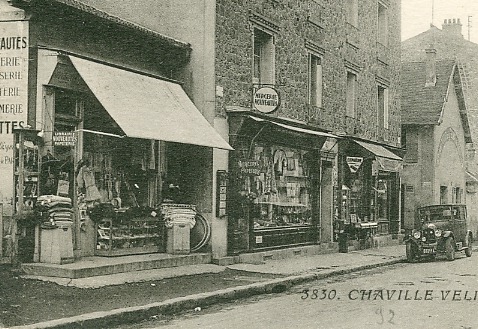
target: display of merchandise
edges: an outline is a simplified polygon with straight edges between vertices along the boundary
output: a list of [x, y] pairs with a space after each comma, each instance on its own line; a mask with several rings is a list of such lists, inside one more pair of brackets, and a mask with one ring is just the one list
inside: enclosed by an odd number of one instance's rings
[[155, 216], [156, 212], [152, 211], [149, 215], [133, 216], [130, 209], [126, 208], [119, 208], [114, 210], [112, 218], [104, 218], [97, 223], [97, 231], [96, 255], [103, 256], [116, 256], [157, 252], [163, 251], [164, 247], [164, 222]]

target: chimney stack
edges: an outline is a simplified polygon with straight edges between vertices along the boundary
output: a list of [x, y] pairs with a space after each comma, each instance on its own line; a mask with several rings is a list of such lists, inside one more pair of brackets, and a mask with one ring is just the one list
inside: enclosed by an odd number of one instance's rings
[[443, 24], [442, 25], [442, 30], [448, 34], [450, 35], [463, 37], [462, 32], [462, 25], [459, 18], [457, 19], [445, 19]]
[[426, 55], [426, 76], [425, 87], [428, 87], [435, 86], [436, 82], [436, 49], [428, 48], [429, 49], [425, 49]]

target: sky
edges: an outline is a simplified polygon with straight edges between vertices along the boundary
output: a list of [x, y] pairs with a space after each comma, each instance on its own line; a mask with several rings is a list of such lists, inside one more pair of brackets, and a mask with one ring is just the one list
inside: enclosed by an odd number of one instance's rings
[[[401, 0], [402, 14], [402, 40], [405, 40], [429, 29], [431, 23], [441, 29], [444, 19], [460, 19], [462, 26], [462, 34], [468, 40], [468, 29], [470, 31], [470, 41], [478, 43], [478, 0]], [[471, 16], [471, 29], [468, 28], [468, 16]], [[434, 9], [432, 16], [432, 7]]]

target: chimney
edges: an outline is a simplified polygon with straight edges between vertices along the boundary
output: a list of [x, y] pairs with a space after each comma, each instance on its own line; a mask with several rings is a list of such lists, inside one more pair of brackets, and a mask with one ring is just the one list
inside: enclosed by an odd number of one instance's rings
[[459, 18], [457, 19], [445, 19], [443, 24], [442, 25], [442, 30], [449, 35], [456, 36], [463, 38], [462, 31], [462, 25]]
[[426, 55], [426, 76], [425, 87], [428, 87], [435, 86], [436, 82], [436, 50], [431, 48], [427, 48], [429, 49], [425, 49]]

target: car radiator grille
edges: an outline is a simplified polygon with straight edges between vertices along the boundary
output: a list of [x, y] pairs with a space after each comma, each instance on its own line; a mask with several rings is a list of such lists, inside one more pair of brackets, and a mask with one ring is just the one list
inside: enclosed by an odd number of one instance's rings
[[423, 235], [422, 235], [425, 239], [425, 241], [423, 242], [430, 243], [435, 243], [436, 241], [435, 231], [432, 229], [426, 229], [422, 231]]

